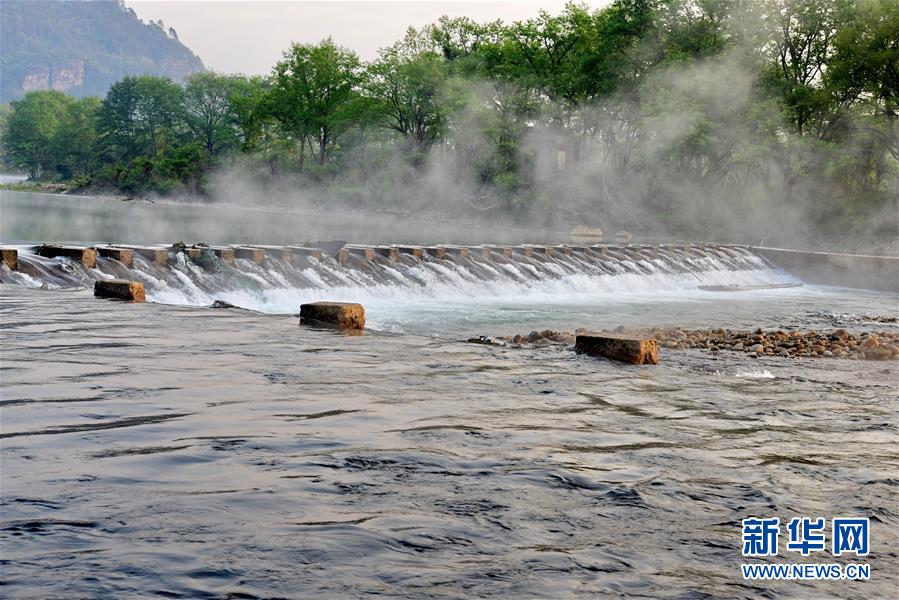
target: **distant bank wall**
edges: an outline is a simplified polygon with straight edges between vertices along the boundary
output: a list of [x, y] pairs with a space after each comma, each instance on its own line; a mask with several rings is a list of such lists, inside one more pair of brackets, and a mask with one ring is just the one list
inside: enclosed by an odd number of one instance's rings
[[762, 247], [750, 247], [750, 249], [784, 270], [799, 277], [808, 283], [874, 289], [888, 291], [899, 292], [899, 256], [878, 256], [792, 250]]

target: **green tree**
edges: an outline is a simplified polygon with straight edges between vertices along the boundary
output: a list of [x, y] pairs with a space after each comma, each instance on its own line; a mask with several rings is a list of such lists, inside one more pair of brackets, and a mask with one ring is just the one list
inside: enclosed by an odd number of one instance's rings
[[55, 169], [57, 156], [54, 154], [52, 142], [66, 114], [66, 110], [73, 100], [62, 92], [54, 91], [37, 91], [26, 94], [24, 99], [11, 102], [12, 112], [9, 117], [5, 138], [5, 143], [8, 162], [13, 166], [27, 172], [32, 179], [36, 179]]
[[63, 177], [68, 178], [78, 175], [86, 176], [96, 169], [98, 163], [96, 151], [98, 139], [96, 125], [97, 117], [101, 104], [100, 98], [87, 97], [75, 101], [69, 102], [56, 130], [50, 141], [50, 145], [57, 162], [57, 169]]
[[229, 76], [211, 72], [191, 74], [186, 80], [183, 93], [183, 114], [184, 120], [193, 137], [201, 143], [209, 155], [216, 155], [223, 149], [235, 145], [237, 137], [234, 127], [236, 116], [233, 112], [233, 105], [231, 101], [235, 80]]
[[406, 141], [407, 148], [425, 151], [444, 134], [449, 125], [451, 116], [461, 105], [461, 95], [454, 88], [448, 76], [445, 62], [415, 30], [410, 29], [404, 40], [381, 51], [379, 59], [370, 66], [371, 80], [367, 90], [374, 100], [376, 113], [383, 125], [399, 133]]
[[174, 141], [181, 105], [182, 89], [168, 78], [141, 76], [137, 77], [126, 77], [112, 85], [98, 113], [98, 126], [101, 137], [114, 159], [128, 162], [139, 156], [155, 157], [168, 143]]
[[273, 69], [272, 84], [267, 104], [270, 114], [284, 126], [301, 145], [301, 166], [303, 157], [302, 144], [308, 142], [311, 155], [319, 165], [324, 165], [333, 153], [342, 134], [361, 121], [368, 108], [361, 93], [365, 74], [360, 60], [354, 52], [338, 46], [329, 38], [317, 44], [293, 44]]

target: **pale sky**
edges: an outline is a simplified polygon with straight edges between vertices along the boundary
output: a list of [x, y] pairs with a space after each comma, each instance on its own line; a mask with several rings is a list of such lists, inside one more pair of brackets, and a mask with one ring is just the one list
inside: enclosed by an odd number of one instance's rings
[[[162, 19], [166, 27], [174, 27], [181, 41], [195, 52], [208, 68], [228, 73], [267, 74], [292, 42], [316, 42], [330, 35], [338, 44], [353, 49], [366, 61], [376, 57], [378, 49], [391, 44], [403, 36], [408, 26], [419, 27], [435, 21], [442, 15], [467, 16], [479, 22], [501, 19], [508, 22], [534, 17], [541, 8], [557, 14], [564, 6], [564, 0], [490, 1], [353, 1], [331, 0], [308, 1], [192, 0], [125, 0], [144, 21]], [[586, 3], [594, 7], [607, 5], [612, 0], [594, 0]]]

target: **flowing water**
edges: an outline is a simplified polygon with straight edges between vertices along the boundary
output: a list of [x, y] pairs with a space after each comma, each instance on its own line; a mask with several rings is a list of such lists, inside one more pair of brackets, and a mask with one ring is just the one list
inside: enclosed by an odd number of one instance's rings
[[[24, 256], [29, 275], [0, 272], [2, 321], [2, 460], [1, 595], [13, 598], [266, 598], [423, 597], [892, 598], [899, 587], [896, 362], [785, 359], [664, 350], [658, 367], [625, 366], [555, 348], [517, 350], [464, 343], [472, 335], [526, 333], [529, 329], [669, 325], [705, 327], [882, 330], [897, 326], [861, 320], [863, 315], [898, 316], [896, 294], [812, 286], [728, 293], [703, 292], [697, 285], [795, 282], [743, 250], [692, 251], [662, 257], [626, 256], [611, 261], [572, 257], [377, 261], [341, 266], [329, 258], [290, 265], [270, 258], [263, 268], [243, 260], [209, 272], [180, 256], [173, 267], [158, 268], [137, 257], [132, 272], [105, 258], [93, 271], [67, 260]], [[741, 519], [750, 516], [871, 516], [870, 581], [750, 583], [740, 577]], [[298, 304], [316, 298], [363, 301], [371, 328], [359, 336], [297, 325]], [[146, 282], [150, 303], [132, 304], [93, 299], [90, 280], [132, 274]], [[243, 308], [208, 308], [218, 298]], [[828, 555], [788, 562], [832, 562]]]

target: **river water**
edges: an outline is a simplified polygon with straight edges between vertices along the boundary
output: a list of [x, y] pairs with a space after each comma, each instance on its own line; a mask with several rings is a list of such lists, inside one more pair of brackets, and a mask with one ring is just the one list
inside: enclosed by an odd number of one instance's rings
[[[10, 598], [311, 598], [400, 597], [891, 598], [899, 590], [897, 362], [752, 358], [742, 354], [664, 350], [658, 367], [630, 367], [575, 354], [564, 348], [516, 349], [466, 344], [471, 335], [527, 333], [530, 329], [661, 325], [879, 330], [897, 327], [860, 320], [863, 315], [899, 316], [896, 294], [812, 286], [737, 293], [703, 293], [689, 277], [622, 276], [540, 278], [540, 285], [494, 279], [483, 287], [389, 288], [351, 279], [338, 289], [365, 301], [371, 328], [361, 335], [298, 326], [295, 309], [311, 292], [259, 286], [243, 296], [203, 279], [184, 284], [182, 294], [160, 279], [146, 305], [100, 301], [78, 284], [53, 286], [0, 285], [2, 457], [2, 593]], [[871, 580], [863, 582], [748, 582], [741, 578], [741, 519], [751, 516], [871, 517]], [[787, 274], [760, 268], [756, 271], [702, 271], [712, 282], [793, 281]], [[221, 292], [255, 310], [201, 307]], [[775, 562], [848, 562], [782, 552]], [[85, 275], [69, 264], [72, 282]]]

